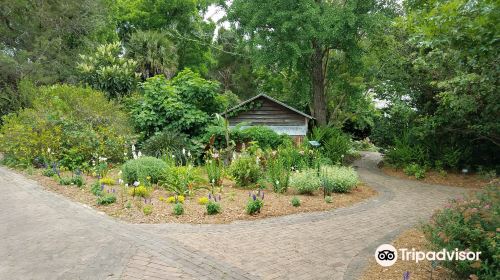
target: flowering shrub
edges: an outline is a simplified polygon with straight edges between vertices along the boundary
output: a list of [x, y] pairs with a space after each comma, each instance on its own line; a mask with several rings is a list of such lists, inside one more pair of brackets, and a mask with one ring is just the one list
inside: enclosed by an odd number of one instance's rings
[[196, 186], [201, 180], [200, 176], [197, 169], [190, 165], [186, 166], [177, 166], [166, 169], [163, 173], [159, 183], [162, 187], [178, 196], [183, 195], [191, 195], [194, 190]]
[[134, 187], [130, 187], [128, 191], [128, 194], [135, 197], [144, 197], [142, 198], [150, 197], [151, 193], [151, 191], [150, 189], [146, 187], [141, 185], [142, 186]]
[[115, 180], [109, 177], [105, 177], [101, 179], [98, 181], [102, 184], [109, 185], [113, 185], [115, 184]]
[[141, 157], [127, 161], [121, 168], [122, 172], [122, 177], [125, 183], [130, 184], [137, 181], [145, 183], [149, 176], [151, 183], [157, 183], [164, 171], [168, 166], [163, 160], [152, 157]]
[[208, 204], [209, 200], [207, 197], [202, 197], [198, 199], [198, 204], [203, 205], [204, 205]]
[[321, 185], [321, 180], [317, 174], [317, 170], [313, 169], [306, 169], [301, 171], [293, 173], [290, 178], [290, 185], [296, 189], [300, 194], [313, 194], [314, 191], [318, 190]]
[[250, 197], [247, 203], [246, 210], [247, 214], [252, 215], [258, 213], [260, 213], [262, 208], [264, 204], [263, 202], [264, 198], [264, 192], [259, 190], [257, 194], [253, 193], [249, 193], [249, 197]]
[[126, 116], [114, 102], [108, 101], [102, 93], [90, 89], [66, 85], [57, 85], [38, 88], [32, 107], [8, 115], [3, 118], [4, 123], [0, 130], [0, 150], [11, 163], [18, 165], [25, 166], [33, 164], [36, 159], [48, 165], [57, 162], [71, 170], [82, 169], [86, 170], [90, 168], [92, 160], [99, 156], [106, 156], [109, 162], [123, 162], [125, 148], [132, 133]]
[[329, 195], [333, 192], [344, 193], [349, 192], [357, 185], [358, 181], [358, 177], [356, 172], [353, 168], [349, 167], [337, 166], [326, 166], [321, 168], [320, 175], [321, 183], [324, 189], [325, 193]]
[[243, 153], [232, 162], [229, 170], [230, 174], [236, 182], [237, 185], [242, 187], [250, 185], [256, 183], [259, 179], [261, 175], [261, 171], [258, 158], [245, 153]]
[[430, 223], [424, 226], [424, 233], [434, 249], [439, 250], [446, 249], [452, 252], [456, 248], [461, 251], [466, 250], [474, 252], [481, 252], [480, 261], [444, 261], [442, 265], [453, 271], [459, 279], [496, 279], [500, 270], [500, 254], [499, 239], [500, 235], [499, 231], [500, 219], [500, 185], [494, 185], [463, 199], [452, 199], [445, 209], [436, 212], [432, 217]]
[[[205, 166], [207, 173], [209, 182], [212, 186], [212, 187], [216, 186], [220, 186], [222, 184], [223, 170], [223, 164], [219, 154], [215, 152], [209, 154], [208, 158], [206, 161]], [[214, 192], [213, 189], [212, 192]]]
[[176, 203], [173, 208], [172, 210], [174, 215], [179, 216], [177, 215], [182, 215], [184, 213], [184, 209], [182, 204], [180, 203]]
[[179, 203], [183, 204], [185, 200], [185, 197], [181, 195], [177, 195], [179, 196], [172, 196], [168, 197], [165, 201], [168, 203]]

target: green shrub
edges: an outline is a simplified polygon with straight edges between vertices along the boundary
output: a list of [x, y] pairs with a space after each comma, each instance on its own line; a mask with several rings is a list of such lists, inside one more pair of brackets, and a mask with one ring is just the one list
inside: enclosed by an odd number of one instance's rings
[[57, 174], [54, 170], [53, 168], [47, 168], [43, 170], [42, 173], [43, 176], [50, 177], [57, 175]]
[[116, 197], [113, 195], [109, 194], [105, 194], [97, 197], [97, 204], [100, 205], [108, 205], [113, 203], [116, 202]]
[[103, 190], [103, 186], [101, 186], [101, 184], [97, 181], [93, 183], [91, 187], [91, 193], [95, 195], [95, 196], [99, 196], [101, 195]]
[[405, 174], [409, 176], [415, 176], [415, 178], [420, 179], [426, 178], [425, 177], [426, 169], [417, 164], [413, 163], [408, 165], [404, 168], [404, 170]]
[[424, 232], [426, 237], [430, 242], [433, 248], [437, 251], [444, 248], [450, 251], [454, 251], [456, 247], [461, 251], [468, 250], [474, 252], [481, 252], [480, 261], [443, 261], [442, 264], [455, 273], [458, 279], [469, 279], [469, 275], [475, 275], [480, 279], [496, 279], [500, 270], [500, 264], [499, 260], [500, 252], [498, 241], [499, 236], [498, 227], [500, 223], [500, 185], [490, 186], [464, 199], [452, 199], [445, 209], [436, 212], [432, 217], [430, 223], [424, 226]]
[[64, 85], [56, 85], [54, 86], [38, 88], [32, 107], [4, 116], [4, 124], [0, 129], [0, 151], [4, 153], [5, 157], [15, 161], [19, 164], [29, 165], [36, 159], [48, 164], [57, 162], [71, 170], [82, 169], [88, 169], [97, 157], [106, 157], [109, 162], [123, 162], [124, 152], [131, 134], [127, 118], [116, 103], [107, 100], [102, 93], [86, 88]]
[[173, 206], [173, 210], [172, 210], [174, 215], [178, 216], [183, 214], [184, 213], [184, 209], [182, 204], [181, 203], [177, 203]]
[[62, 185], [69, 185], [73, 184], [73, 179], [70, 177], [61, 177], [59, 180], [59, 184]]
[[350, 192], [358, 183], [358, 177], [356, 172], [353, 168], [349, 167], [337, 166], [323, 166], [320, 171], [320, 175], [321, 183], [324, 189], [325, 193], [329, 195], [333, 192], [342, 193]]
[[229, 169], [230, 174], [236, 182], [237, 185], [243, 187], [253, 184], [257, 183], [261, 175], [261, 170], [256, 157], [244, 153], [240, 155], [240, 156], [233, 160]]
[[330, 196], [325, 196], [324, 200], [325, 200], [326, 203], [332, 203], [333, 201], [332, 197]]
[[271, 156], [267, 161], [267, 175], [268, 181], [272, 184], [274, 192], [279, 193], [283, 193], [287, 191], [289, 183], [290, 173], [290, 169], [285, 163], [285, 161], [279, 154], [275, 156]]
[[79, 187], [81, 187], [85, 184], [85, 180], [84, 180], [83, 176], [79, 175], [77, 175], [72, 178], [72, 180], [73, 184]]
[[164, 171], [168, 167], [166, 163], [162, 160], [157, 158], [145, 156], [146, 157], [141, 157], [127, 161], [121, 168], [122, 172], [122, 178], [125, 183], [132, 184], [136, 181], [138, 181], [142, 183], [146, 183], [147, 179], [146, 178], [150, 177], [150, 183], [157, 183]]
[[301, 194], [313, 194], [314, 191], [318, 190], [321, 185], [321, 180], [317, 174], [317, 170], [313, 169], [306, 169], [301, 171], [292, 173], [290, 180], [290, 185], [294, 188]]
[[249, 200], [247, 203], [246, 210], [247, 214], [252, 215], [258, 213], [260, 213], [263, 206], [264, 205], [263, 200], [262, 200], [254, 195], [253, 198], [249, 199]]
[[152, 205], [144, 205], [142, 209], [144, 214], [146, 215], [150, 215], [153, 211], [153, 209]]
[[283, 136], [281, 136], [274, 131], [268, 127], [262, 126], [251, 126], [241, 130], [241, 140], [244, 142], [248, 142], [252, 141], [257, 142], [259, 146], [263, 149], [270, 148], [275, 149], [283, 143]]
[[427, 149], [417, 143], [411, 138], [410, 133], [406, 133], [400, 138], [395, 140], [395, 147], [391, 148], [386, 152], [385, 157], [388, 163], [396, 167], [400, 168], [413, 163], [424, 164], [429, 161]]
[[301, 202], [299, 198], [294, 196], [291, 200], [291, 202], [292, 206], [297, 207], [299, 207], [301, 204]]
[[171, 167], [165, 170], [159, 183], [162, 187], [178, 196], [183, 195], [191, 195], [195, 188], [198, 183], [201, 182], [201, 178], [197, 169], [190, 165], [186, 166], [179, 166]]
[[211, 201], [209, 201], [206, 205], [207, 214], [210, 215], [212, 215], [217, 214], [221, 212], [221, 207], [219, 203]]

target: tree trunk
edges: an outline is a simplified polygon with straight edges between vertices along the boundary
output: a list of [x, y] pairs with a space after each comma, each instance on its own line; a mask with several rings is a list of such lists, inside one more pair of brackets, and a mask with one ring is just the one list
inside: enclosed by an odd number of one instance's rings
[[327, 103], [325, 89], [325, 69], [324, 60], [325, 52], [313, 42], [313, 46], [315, 50], [311, 57], [311, 69], [312, 93], [313, 103], [312, 101], [313, 108], [312, 113], [318, 125], [327, 125]]

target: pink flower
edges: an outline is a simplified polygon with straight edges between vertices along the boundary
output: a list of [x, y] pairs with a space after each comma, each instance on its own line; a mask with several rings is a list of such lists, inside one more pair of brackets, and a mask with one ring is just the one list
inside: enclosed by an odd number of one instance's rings
[[219, 154], [218, 153], [214, 153], [213, 156], [214, 159], [218, 159], [219, 158]]

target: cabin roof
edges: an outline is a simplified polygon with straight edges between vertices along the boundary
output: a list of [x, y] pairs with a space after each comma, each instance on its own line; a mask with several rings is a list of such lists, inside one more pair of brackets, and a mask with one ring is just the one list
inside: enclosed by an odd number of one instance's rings
[[231, 108], [225, 111], [223, 114], [224, 115], [238, 108], [255, 100], [261, 97], [265, 98], [286, 108], [309, 119], [313, 119], [315, 118], [298, 110], [290, 106], [271, 97], [265, 94], [261, 93]]

